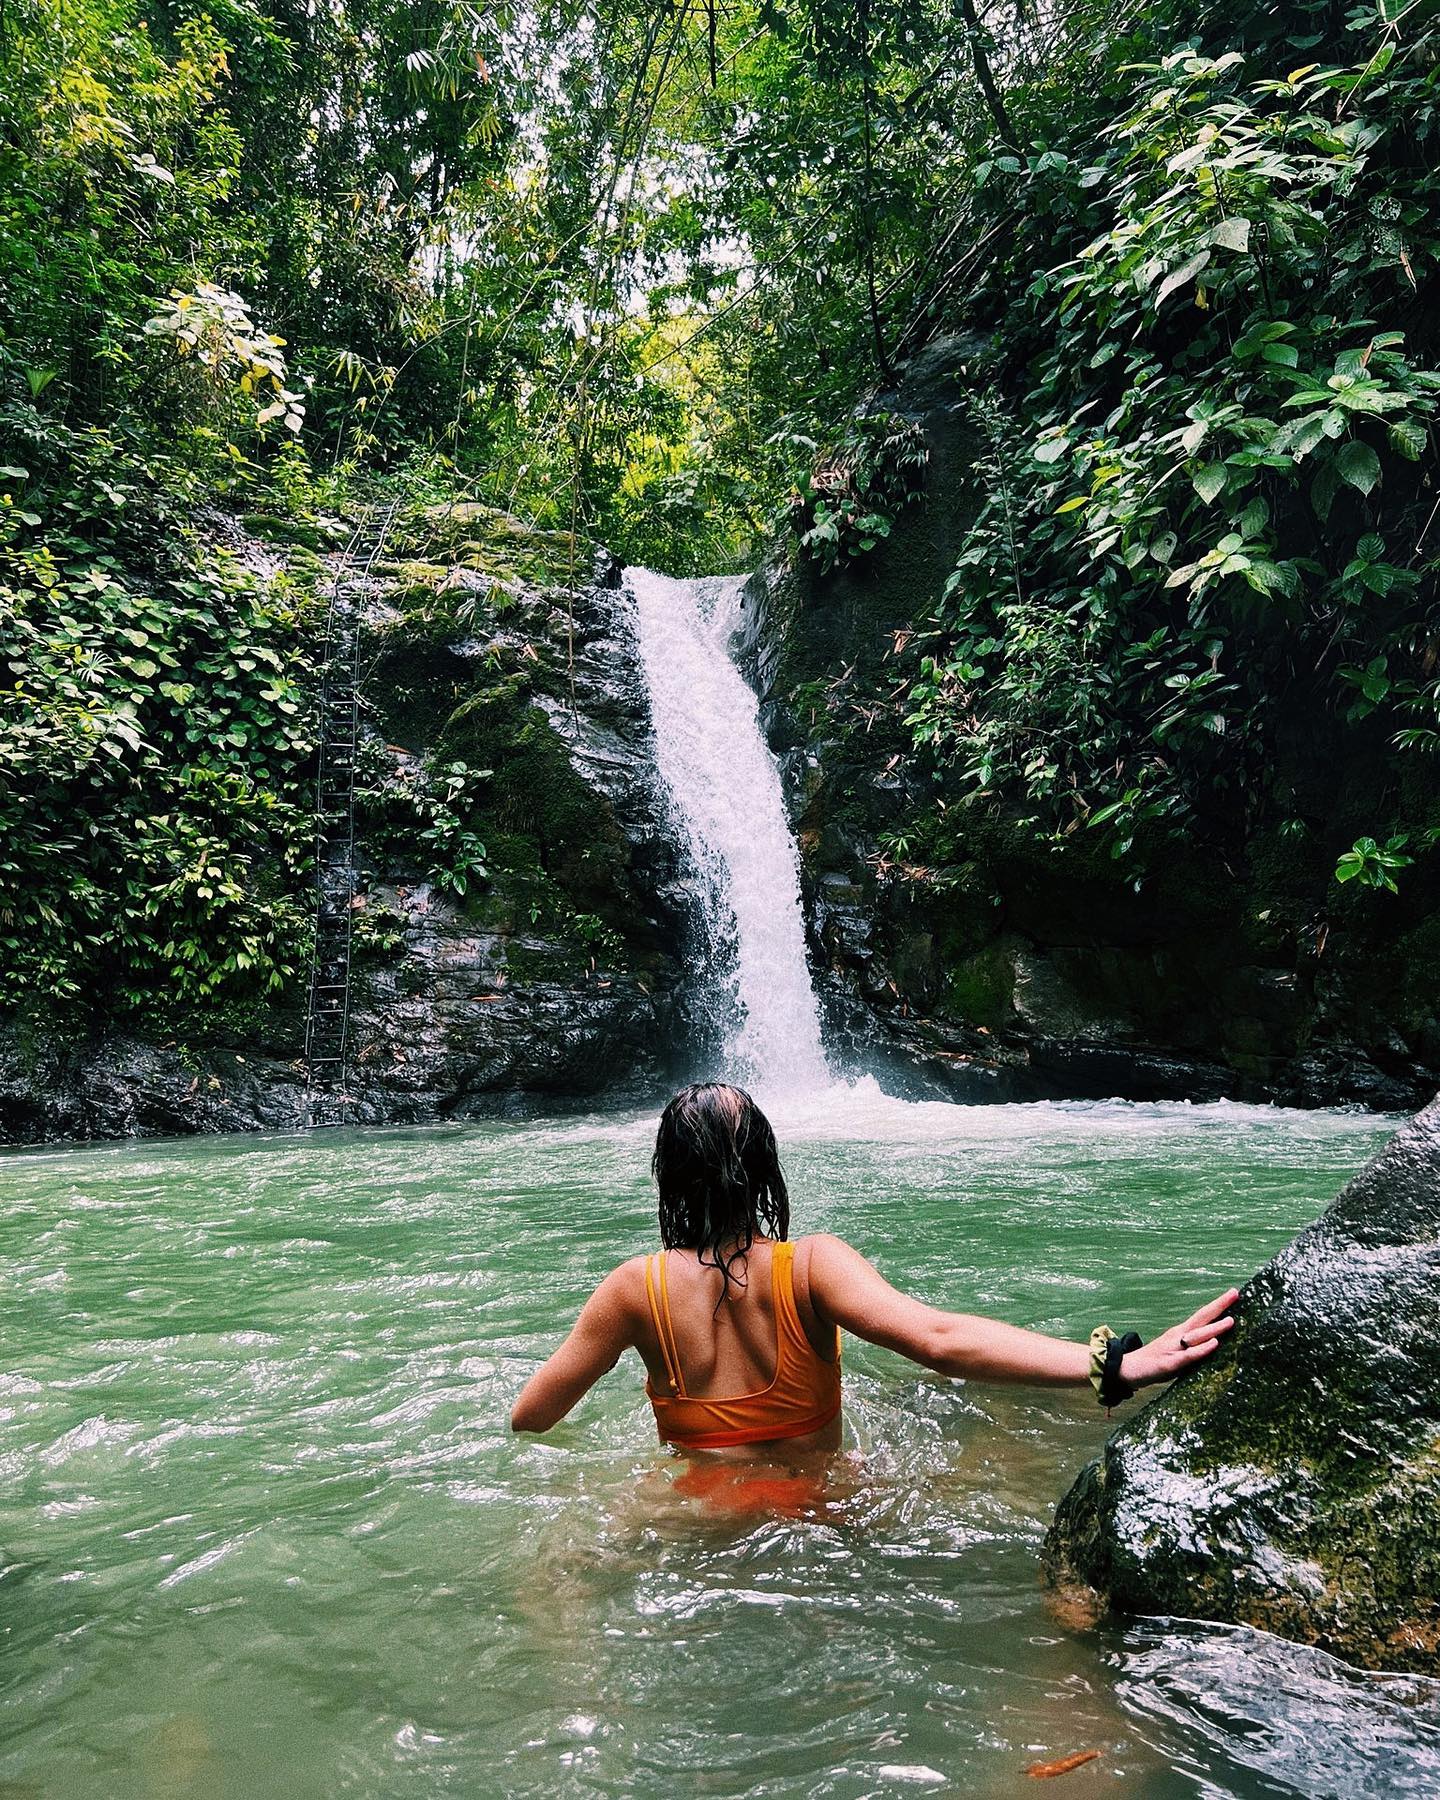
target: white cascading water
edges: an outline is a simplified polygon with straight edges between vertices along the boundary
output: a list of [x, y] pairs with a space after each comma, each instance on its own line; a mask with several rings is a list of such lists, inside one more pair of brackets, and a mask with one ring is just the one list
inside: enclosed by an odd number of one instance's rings
[[723, 991], [719, 1022], [727, 1038], [725, 1053], [732, 1077], [765, 1093], [804, 1092], [825, 1087], [831, 1079], [822, 1048], [818, 1009], [807, 962], [796, 845], [786, 816], [779, 769], [760, 728], [757, 698], [731, 658], [729, 644], [738, 621], [742, 578], [680, 580], [632, 567], [626, 580], [636, 602], [640, 655], [651, 704], [659, 770], [677, 827], [700, 876], [718, 984]]

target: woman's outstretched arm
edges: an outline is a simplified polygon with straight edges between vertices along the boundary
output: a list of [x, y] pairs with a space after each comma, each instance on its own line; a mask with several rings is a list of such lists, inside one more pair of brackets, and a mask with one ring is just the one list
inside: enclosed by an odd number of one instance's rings
[[[1089, 1344], [1054, 1338], [982, 1316], [945, 1312], [894, 1289], [866, 1258], [841, 1239], [822, 1234], [809, 1239], [808, 1280], [812, 1304], [823, 1319], [945, 1375], [991, 1381], [1052, 1386], [1084, 1386], [1090, 1378]], [[1121, 1361], [1121, 1378], [1133, 1388], [1167, 1380], [1210, 1355], [1235, 1322], [1226, 1313], [1239, 1292], [1232, 1288]]]
[[612, 1271], [586, 1301], [569, 1336], [524, 1386], [511, 1411], [511, 1429], [518, 1432], [544, 1432], [560, 1421], [636, 1340], [633, 1267], [627, 1263]]

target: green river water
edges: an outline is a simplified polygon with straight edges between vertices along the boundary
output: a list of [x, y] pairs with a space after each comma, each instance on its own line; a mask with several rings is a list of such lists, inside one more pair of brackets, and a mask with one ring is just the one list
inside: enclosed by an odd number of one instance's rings
[[[354, 1133], [150, 1143], [17, 1153], [0, 1162], [5, 1199], [0, 1293], [0, 1796], [227, 1799], [470, 1796], [992, 1796], [1034, 1791], [1026, 1764], [1092, 1747], [1104, 1754], [1059, 1782], [1066, 1796], [1440, 1793], [1440, 1699], [1424, 1682], [1369, 1677], [1261, 1635], [1161, 1620], [1083, 1632], [1051, 1618], [1036, 1577], [1049, 1510], [1107, 1430], [1089, 1395], [992, 1390], [941, 1381], [865, 1344], [846, 1343], [848, 1453], [813, 1517], [719, 1516], [670, 1487], [677, 1464], [657, 1447], [636, 1361], [628, 1359], [545, 1441], [509, 1436], [508, 1404], [605, 1269], [653, 1242], [649, 1114]], [[935, 1301], [1081, 1337], [1099, 1319], [1149, 1332], [1250, 1272], [1324, 1205], [1392, 1127], [1372, 1117], [1208, 1107], [1103, 1104], [978, 1108], [903, 1105], [863, 1088], [776, 1113], [800, 1231], [827, 1228], [851, 1238], [894, 1280]]]

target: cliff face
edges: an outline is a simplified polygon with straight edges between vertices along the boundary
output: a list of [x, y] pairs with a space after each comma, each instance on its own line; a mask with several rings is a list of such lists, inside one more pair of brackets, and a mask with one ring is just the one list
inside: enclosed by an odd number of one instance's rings
[[1401, 897], [1338, 890], [1331, 879], [1336, 857], [1373, 818], [1378, 765], [1305, 718], [1286, 725], [1287, 778], [1333, 820], [1327, 839], [1299, 851], [1277, 833], [1259, 833], [1237, 854], [1177, 846], [1136, 886], [1082, 836], [1055, 850], [1016, 821], [979, 816], [911, 744], [892, 690], [917, 653], [908, 641], [952, 570], [961, 529], [976, 505], [977, 430], [969, 402], [984, 347], [952, 338], [916, 359], [899, 391], [877, 401], [923, 426], [932, 453], [921, 503], [899, 513], [891, 536], [870, 553], [825, 575], [792, 548], [779, 547], [747, 588], [746, 664], [759, 689], [798, 829], [813, 943], [832, 1031], [917, 1091], [966, 1099], [1051, 1097], [1240, 1098], [1409, 1109], [1424, 1103], [1440, 1080], [1440, 891], [1434, 871], [1408, 870]]
[[[979, 815], [912, 746], [894, 690], [914, 658], [913, 630], [948, 577], [976, 497], [977, 427], [969, 397], [982, 346], [954, 339], [930, 346], [883, 404], [922, 427], [931, 453], [924, 491], [874, 551], [827, 573], [779, 546], [747, 587], [742, 655], [782, 768], [800, 847], [811, 947], [832, 1046], [910, 1092], [968, 1100], [1062, 1097], [1241, 1098], [1409, 1109], [1440, 1084], [1440, 859], [1407, 870], [1399, 897], [1336, 889], [1335, 855], [1369, 824], [1382, 764], [1310, 719], [1285, 722], [1286, 779], [1334, 817], [1330, 837], [1301, 851], [1262, 831], [1233, 854], [1179, 845], [1137, 884], [1078, 835], [1057, 852], [1015, 819]], [[659, 804], [629, 600], [606, 554], [462, 502], [411, 514], [364, 597], [366, 684], [352, 1025], [354, 1118], [408, 1121], [653, 1094], [684, 1066], [705, 1030], [687, 1011], [686, 953], [700, 917]], [[0, 1141], [295, 1125], [302, 1110], [303, 982], [281, 1002], [58, 1036], [0, 1025]], [[458, 822], [484, 840], [486, 873], [457, 884], [445, 834]], [[454, 790], [446, 824], [434, 799]]]
[[[365, 715], [357, 816], [360, 874], [355, 922], [351, 1031], [353, 1118], [361, 1123], [416, 1121], [653, 1095], [690, 1032], [680, 974], [689, 916], [686, 883], [658, 814], [647, 698], [637, 672], [631, 604], [611, 559], [584, 546], [577, 576], [567, 542], [479, 508], [455, 505], [421, 516], [376, 568], [362, 602]], [[283, 1003], [149, 1031], [102, 1029], [82, 1040], [0, 1031], [0, 1141], [294, 1127], [303, 1116], [304, 985], [298, 982]], [[484, 842], [486, 871], [456, 891], [425, 795], [445, 792], [452, 775], [460, 782], [456, 805]]]
[[1237, 1329], [1219, 1352], [1119, 1429], [1061, 1502], [1045, 1548], [1049, 1576], [1060, 1587], [1086, 1590], [1120, 1611], [1175, 1614], [1248, 1624], [1311, 1643], [1365, 1666], [1440, 1671], [1440, 1560], [1434, 1530], [1440, 1499], [1440, 1111], [1440, 1100], [1426, 1108], [1345, 1188], [1326, 1214], [1254, 1277], [1236, 1305]]

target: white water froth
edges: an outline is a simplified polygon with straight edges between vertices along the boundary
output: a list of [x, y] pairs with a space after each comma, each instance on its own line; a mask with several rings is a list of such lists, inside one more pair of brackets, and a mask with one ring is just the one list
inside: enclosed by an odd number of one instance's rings
[[827, 1087], [831, 1078], [823, 1053], [817, 1004], [808, 969], [796, 847], [785, 810], [779, 770], [760, 727], [757, 698], [731, 659], [729, 644], [739, 617], [741, 578], [672, 579], [647, 570], [629, 569], [626, 579], [636, 602], [640, 655], [652, 707], [657, 763], [677, 828], [701, 879], [717, 1013], [730, 1075], [764, 1094], [807, 1092]]

